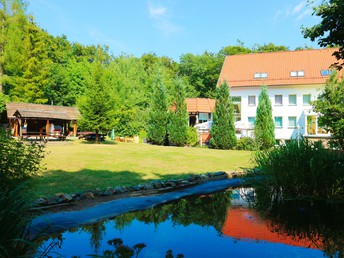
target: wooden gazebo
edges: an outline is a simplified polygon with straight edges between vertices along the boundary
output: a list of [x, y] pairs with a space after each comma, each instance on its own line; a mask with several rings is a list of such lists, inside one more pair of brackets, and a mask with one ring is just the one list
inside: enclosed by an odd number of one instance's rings
[[10, 102], [6, 104], [7, 116], [12, 133], [12, 135], [16, 137], [31, 136], [54, 136], [54, 129], [59, 128], [59, 135], [66, 136], [67, 134], [71, 135], [72, 133], [76, 138], [77, 130], [77, 121], [81, 116], [79, 110], [75, 107], [56, 106], [50, 105], [24, 103]]

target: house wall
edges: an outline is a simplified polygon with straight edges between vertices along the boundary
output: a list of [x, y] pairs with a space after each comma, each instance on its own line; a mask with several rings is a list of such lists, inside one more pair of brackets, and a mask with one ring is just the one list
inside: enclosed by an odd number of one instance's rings
[[[306, 114], [312, 110], [312, 105], [303, 105], [303, 94], [311, 94], [311, 100], [315, 100], [320, 92], [324, 87], [324, 85], [287, 85], [285, 86], [267, 86], [268, 93], [272, 106], [273, 117], [282, 117], [282, 128], [275, 127], [275, 135], [276, 139], [285, 139], [296, 138], [299, 133], [302, 135], [307, 135], [307, 131]], [[241, 96], [241, 122], [249, 122], [249, 117], [256, 117], [256, 111], [258, 103], [258, 98], [261, 90], [260, 87], [231, 87], [231, 96]], [[296, 117], [296, 125], [298, 126], [292, 128], [288, 126], [288, 117]], [[289, 105], [289, 95], [292, 95], [296, 93], [296, 105]], [[275, 100], [275, 95], [282, 95], [282, 105], [276, 105]], [[249, 96], [255, 96], [255, 105], [249, 105]]]

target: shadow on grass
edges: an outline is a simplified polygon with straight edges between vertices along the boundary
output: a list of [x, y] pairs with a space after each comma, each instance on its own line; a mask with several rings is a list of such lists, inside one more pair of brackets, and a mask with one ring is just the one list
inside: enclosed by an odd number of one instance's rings
[[154, 173], [154, 178], [150, 179], [143, 179], [147, 174], [128, 171], [119, 171], [97, 170], [90, 170], [85, 169], [73, 172], [61, 170], [51, 170], [46, 172], [42, 175], [34, 178], [32, 181], [32, 194], [34, 198], [51, 196], [57, 193], [78, 193], [96, 189], [105, 190], [109, 187], [124, 186], [133, 186], [158, 180], [181, 179], [192, 175], [191, 173], [173, 174], [167, 174], [163, 175]]

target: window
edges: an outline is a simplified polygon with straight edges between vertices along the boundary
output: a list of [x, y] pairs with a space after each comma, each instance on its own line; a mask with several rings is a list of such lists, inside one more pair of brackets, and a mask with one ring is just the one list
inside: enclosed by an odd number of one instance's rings
[[296, 94], [290, 94], [289, 97], [289, 105], [297, 105], [297, 98]]
[[276, 117], [274, 118], [275, 122], [275, 127], [278, 128], [282, 128], [283, 126], [283, 121], [282, 117]]
[[304, 94], [303, 97], [303, 105], [310, 105], [311, 99], [311, 94]]
[[333, 72], [333, 70], [322, 70], [320, 72], [322, 77], [323, 76], [328, 76], [332, 74]]
[[288, 128], [296, 128], [297, 126], [297, 118], [293, 116], [294, 117], [288, 117]]
[[197, 122], [201, 123], [209, 121], [208, 120], [208, 113], [199, 113], [199, 121]]
[[248, 117], [248, 123], [252, 125], [256, 124], [255, 123], [256, 118], [254, 117]]
[[248, 105], [251, 106], [255, 106], [256, 104], [256, 97], [254, 96], [248, 96]]
[[304, 77], [305, 73], [303, 70], [298, 70], [300, 71], [291, 71], [290, 74], [291, 77]]
[[283, 104], [282, 99], [282, 95], [275, 95], [275, 105], [282, 105]]
[[254, 75], [254, 79], [261, 79], [262, 78], [263, 79], [268, 77], [268, 76], [267, 72], [263, 72], [259, 73], [255, 73]]

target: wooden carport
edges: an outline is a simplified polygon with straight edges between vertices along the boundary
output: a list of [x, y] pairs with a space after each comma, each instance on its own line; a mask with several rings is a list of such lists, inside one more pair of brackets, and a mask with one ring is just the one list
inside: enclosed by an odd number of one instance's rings
[[81, 116], [79, 110], [75, 107], [56, 106], [50, 105], [36, 104], [26, 103], [10, 102], [6, 104], [7, 116], [11, 130], [13, 136], [17, 137], [30, 136], [53, 136], [51, 129], [53, 129], [55, 125], [62, 129], [62, 135], [66, 136], [70, 131], [76, 138], [77, 130], [77, 121]]

